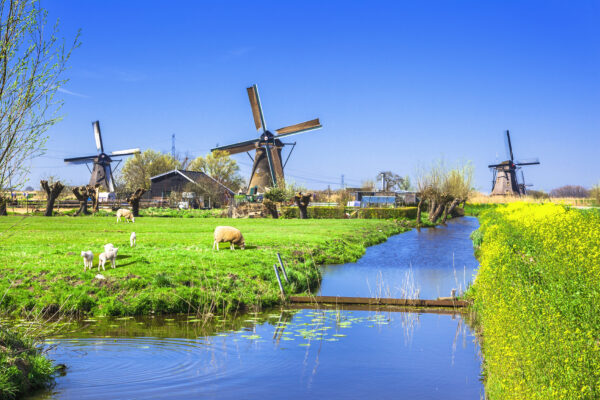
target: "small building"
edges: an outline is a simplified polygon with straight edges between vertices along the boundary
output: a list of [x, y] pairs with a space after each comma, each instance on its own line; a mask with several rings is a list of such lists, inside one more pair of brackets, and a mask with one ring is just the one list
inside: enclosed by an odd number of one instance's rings
[[[165, 173], [151, 177], [151, 185], [149, 197], [156, 200], [161, 200], [170, 198], [173, 194], [177, 194], [179, 198], [177, 203], [180, 208], [209, 208], [218, 207], [228, 204], [229, 200], [233, 198], [234, 192], [210, 176], [200, 171], [194, 171], [178, 170], [176, 169]], [[186, 202], [187, 206], [182, 203]]]
[[416, 204], [417, 201], [416, 192], [400, 191], [377, 191], [366, 188], [347, 188], [352, 197], [352, 201], [349, 201], [347, 205], [350, 207], [394, 207], [410, 205]]

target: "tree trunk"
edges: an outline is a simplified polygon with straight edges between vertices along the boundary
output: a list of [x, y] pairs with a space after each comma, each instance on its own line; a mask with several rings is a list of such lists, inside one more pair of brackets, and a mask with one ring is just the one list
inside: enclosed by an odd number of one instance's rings
[[46, 207], [45, 216], [52, 216], [54, 205], [56, 199], [60, 194], [64, 188], [64, 185], [58, 181], [50, 185], [48, 183], [45, 179], [40, 181], [41, 186], [47, 195], [47, 203]]
[[263, 201], [263, 205], [266, 209], [271, 215], [274, 219], [278, 219], [278, 216], [277, 207], [276, 203], [267, 199], [266, 199], [264, 200]]
[[82, 186], [73, 188], [72, 191], [76, 197], [80, 204], [78, 211], [74, 214], [75, 216], [84, 215], [89, 215], [90, 213], [87, 208], [88, 204], [88, 187], [92, 187], [88, 185], [89, 186]]
[[446, 204], [443, 211], [442, 218], [442, 224], [445, 224], [447, 220], [448, 213], [450, 205], [448, 204]]
[[419, 202], [418, 202], [416, 219], [417, 227], [420, 227], [422, 223], [421, 218], [421, 209], [423, 201], [423, 199], [421, 198], [419, 198]]
[[310, 202], [311, 198], [311, 194], [303, 194], [300, 192], [294, 196], [294, 199], [299, 209], [300, 213], [300, 219], [308, 219], [308, 217], [307, 208]]
[[429, 215], [429, 220], [431, 223], [435, 223], [442, 213], [445, 207], [444, 203], [438, 203], [433, 210]]
[[7, 200], [4, 196], [0, 196], [0, 216], [6, 216], [7, 214]]
[[454, 199], [451, 203], [448, 208], [448, 214], [453, 215], [454, 209], [463, 201], [460, 199]]
[[141, 197], [146, 193], [146, 189], [140, 188], [138, 188], [134, 193], [127, 198], [127, 202], [131, 205], [131, 210], [135, 218], [139, 216], [139, 208]]
[[99, 202], [99, 186], [93, 187], [89, 185], [88, 186], [88, 194], [92, 201], [92, 210], [93, 214], [98, 212]]

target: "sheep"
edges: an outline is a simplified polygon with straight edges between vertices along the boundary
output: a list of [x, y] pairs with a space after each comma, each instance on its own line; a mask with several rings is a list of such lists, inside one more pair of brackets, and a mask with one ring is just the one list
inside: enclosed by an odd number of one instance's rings
[[213, 249], [219, 250], [219, 242], [230, 242], [230, 249], [234, 250], [235, 244], [239, 245], [241, 249], [245, 249], [245, 241], [241, 232], [237, 229], [233, 227], [227, 226], [216, 226], [214, 233], [214, 238]]
[[135, 218], [131, 210], [125, 209], [118, 209], [116, 214], [117, 218], [117, 223], [120, 222], [121, 218], [125, 218], [128, 223], [130, 219], [134, 224], [135, 222]]
[[93, 266], [93, 252], [91, 251], [82, 251], [81, 254], [82, 258], [83, 256], [84, 266], [84, 271], [86, 271], [89, 267], [90, 271]]
[[136, 236], [135, 232], [132, 232], [130, 236], [130, 247], [135, 247], [136, 243]]
[[111, 243], [109, 243], [104, 245], [104, 251], [107, 253], [113, 250], [114, 249], [114, 245]]
[[108, 259], [109, 261], [110, 259], [112, 268], [116, 268], [116, 260], [117, 256], [118, 248], [113, 248], [100, 254], [99, 259], [98, 270], [99, 272], [101, 265], [103, 270], [105, 270], [105, 264]]

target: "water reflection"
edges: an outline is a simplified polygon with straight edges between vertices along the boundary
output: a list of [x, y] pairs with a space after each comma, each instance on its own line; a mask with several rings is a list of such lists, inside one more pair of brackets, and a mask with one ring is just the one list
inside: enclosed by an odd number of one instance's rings
[[174, 398], [192, 397], [236, 399], [284, 397], [293, 399], [314, 396], [321, 398], [355, 398], [365, 396], [377, 398], [478, 398], [483, 390], [478, 378], [480, 361], [475, 339], [461, 315], [450, 315], [363, 311], [306, 309], [302, 310], [279, 310], [266, 313], [241, 315], [234, 318], [220, 318], [209, 324], [186, 317], [164, 318], [133, 318], [119, 321], [104, 319], [68, 325], [61, 337], [53, 338], [48, 344], [60, 344], [49, 353], [57, 362], [69, 365], [66, 375], [58, 378], [54, 389], [35, 395], [36, 399], [61, 398], [85, 399]]
[[449, 221], [447, 226], [410, 231], [390, 238], [385, 243], [368, 248], [365, 255], [355, 263], [322, 267], [323, 279], [320, 290], [320, 295], [339, 296], [389, 297], [419, 297], [425, 299], [449, 296], [452, 289], [464, 290], [472, 279], [478, 263], [473, 254], [473, 250], [469, 234], [479, 226], [476, 218], [466, 217]]

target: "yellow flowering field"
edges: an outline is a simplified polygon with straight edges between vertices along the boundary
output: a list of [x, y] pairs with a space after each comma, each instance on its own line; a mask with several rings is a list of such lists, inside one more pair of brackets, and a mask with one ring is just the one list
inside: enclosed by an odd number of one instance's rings
[[474, 306], [481, 320], [486, 394], [491, 399], [600, 399], [600, 213], [596, 210], [579, 210], [551, 203], [543, 204], [512, 203], [482, 212], [479, 217], [481, 226], [472, 236], [480, 262], [480, 268], [474, 284], [468, 294], [474, 301]]

